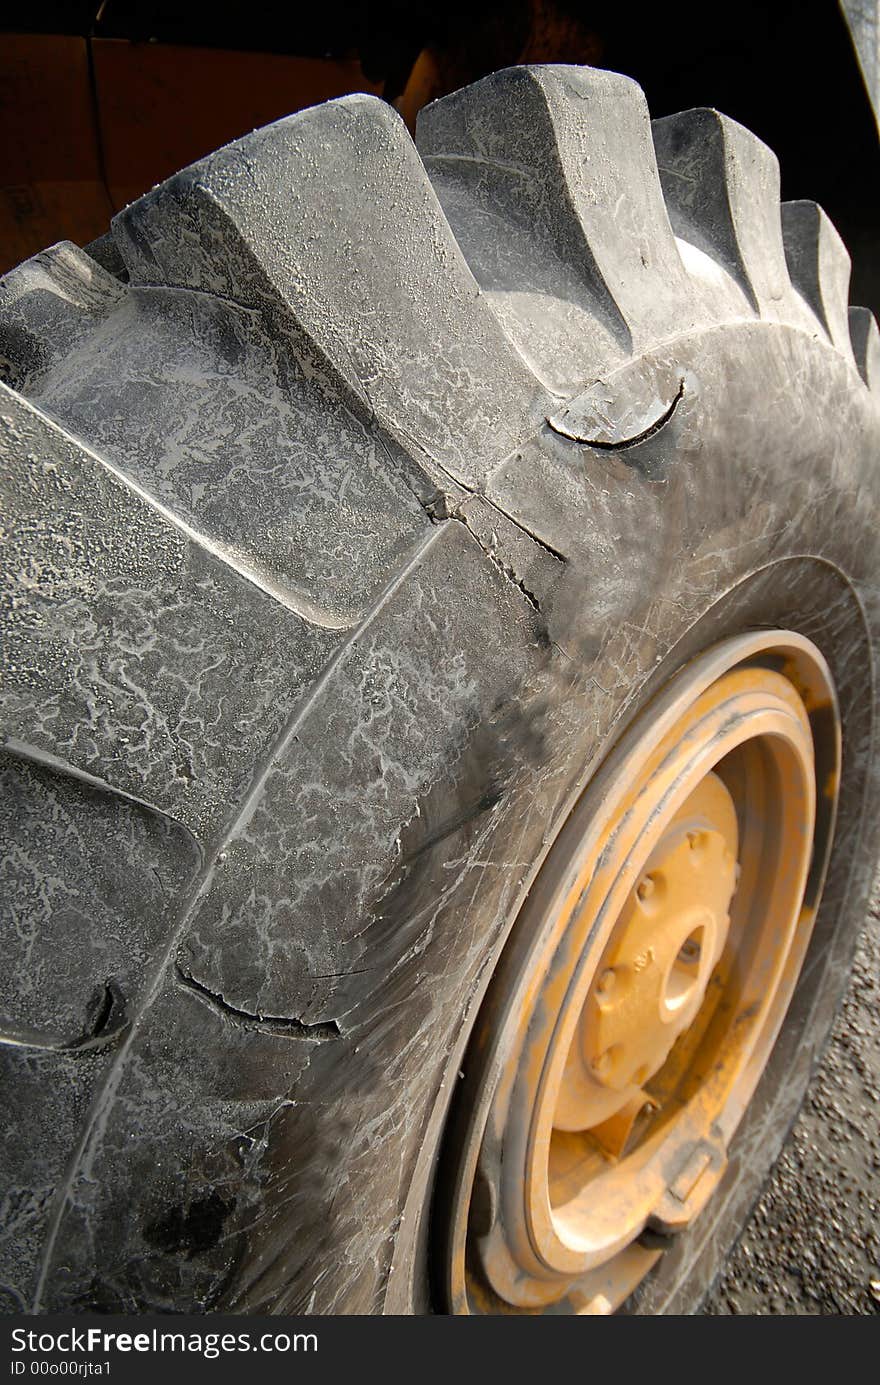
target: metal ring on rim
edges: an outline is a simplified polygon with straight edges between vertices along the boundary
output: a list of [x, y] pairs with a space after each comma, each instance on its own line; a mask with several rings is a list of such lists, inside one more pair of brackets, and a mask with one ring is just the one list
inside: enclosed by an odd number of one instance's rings
[[435, 1210], [443, 1244], [444, 1287], [452, 1312], [612, 1312], [627, 1298], [669, 1244], [703, 1209], [725, 1169], [727, 1149], [771, 1052], [801, 968], [812, 928], [831, 842], [840, 770], [839, 718], [831, 675], [816, 646], [792, 632], [761, 632], [731, 639], [690, 663], [646, 708], [601, 767], [552, 844], [502, 953], [472, 1036], [455, 1120], [444, 1150], [446, 1195]]

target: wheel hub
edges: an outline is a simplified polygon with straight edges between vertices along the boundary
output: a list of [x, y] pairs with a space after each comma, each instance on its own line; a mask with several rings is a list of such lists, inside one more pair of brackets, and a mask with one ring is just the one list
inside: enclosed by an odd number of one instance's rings
[[677, 1037], [690, 1025], [702, 1002], [710, 976], [721, 955], [729, 926], [729, 908], [736, 884], [737, 822], [733, 799], [721, 780], [710, 772], [676, 814], [627, 901], [587, 995], [578, 1029], [567, 1059], [554, 1118], [554, 1128], [571, 1132], [595, 1127], [638, 1099], [640, 1110], [651, 1100], [640, 1089], [663, 1066]]

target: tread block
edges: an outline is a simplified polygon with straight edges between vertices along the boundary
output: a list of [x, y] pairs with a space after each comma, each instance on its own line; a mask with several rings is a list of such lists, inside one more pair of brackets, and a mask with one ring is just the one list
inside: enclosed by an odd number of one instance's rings
[[82, 780], [5, 749], [0, 751], [0, 828], [5, 850], [0, 865], [0, 944], [5, 962], [0, 979], [0, 1038], [13, 1032], [23, 1047], [49, 1051], [85, 1046], [120, 1028], [143, 986], [145, 969], [174, 922], [166, 906], [197, 869], [202, 856], [193, 837], [176, 823], [114, 792], [97, 790]]
[[108, 272], [122, 282], [128, 282], [128, 273], [111, 230], [84, 246], [84, 252]]
[[[618, 347], [617, 360], [629, 350], [639, 351], [682, 328], [692, 314], [690, 287], [675, 244], [658, 179], [645, 98], [637, 84], [617, 73], [569, 66], [508, 68], [426, 107], [420, 114], [417, 137], [420, 149], [440, 187], [454, 180], [467, 183], [472, 200], [503, 214], [521, 239], [525, 227], [541, 260], [548, 258], [578, 280], [580, 301]], [[474, 269], [486, 289], [513, 287], [499, 282], [498, 270], [480, 252], [463, 216], [456, 217], [454, 197], [446, 193], [455, 230], [468, 246]], [[595, 363], [595, 351], [602, 346], [594, 327], [584, 365]]]
[[80, 1052], [35, 1052], [22, 1047], [1, 1045], [0, 1050], [0, 1086], [3, 1090], [5, 1119], [2, 1146], [4, 1196], [0, 1204], [0, 1306], [4, 1313], [31, 1313], [47, 1235], [53, 1214], [56, 1189], [61, 1185], [84, 1120], [115, 1056], [112, 1046], [86, 1055]]
[[[485, 962], [484, 934], [467, 910], [442, 912], [447, 895], [466, 897], [503, 831], [499, 801], [511, 794], [538, 840], [540, 813], [534, 814], [536, 744], [510, 746], [510, 717], [535, 731], [520, 698], [546, 667], [548, 652], [536, 613], [461, 522], [436, 525], [430, 545], [336, 664], [264, 780], [262, 800], [227, 844], [228, 857], [199, 902], [155, 999], [133, 1028], [128, 1061], [94, 1121], [54, 1246], [42, 1309], [69, 1307], [80, 1285], [125, 1283], [140, 1309], [287, 1310], [303, 1264], [312, 1266], [330, 1225], [340, 1240], [337, 1193], [353, 1189], [339, 1271], [325, 1277], [309, 1311], [365, 1311], [385, 1279], [383, 1253], [408, 1166], [394, 1158], [367, 1203], [362, 1192], [378, 1143], [399, 1135], [416, 1148], [436, 1094], [435, 1037], [456, 1024]], [[173, 1233], [205, 1200], [224, 1215], [221, 1235], [191, 1255]], [[522, 876], [506, 857], [503, 869], [486, 871], [481, 916], [503, 918]], [[437, 846], [429, 899], [407, 893], [405, 881], [430, 859]], [[238, 1257], [239, 1232], [260, 1238], [260, 1253]], [[427, 951], [444, 986], [428, 984], [421, 959]], [[463, 865], [453, 873], [439, 865], [453, 850]], [[298, 1225], [294, 1261], [290, 1257], [290, 1208]], [[466, 593], [466, 601], [449, 601], [452, 588]], [[373, 1267], [352, 1276], [351, 1264]]]
[[434, 493], [420, 468], [393, 442], [303, 372], [256, 313], [202, 292], [132, 287], [118, 309], [71, 355], [44, 376], [29, 396], [219, 549], [228, 561], [247, 564], [264, 587], [313, 624], [333, 630], [352, 626], [373, 602], [431, 525], [418, 496]]
[[61, 242], [24, 262], [0, 279], [0, 378], [15, 388], [21, 389], [35, 381], [42, 373], [67, 357], [84, 337], [116, 307], [126, 293], [125, 286], [71, 242]]
[[[309, 1024], [343, 1017], [351, 1002], [344, 994], [365, 944], [362, 931], [377, 889], [397, 859], [401, 823], [411, 819], [421, 797], [459, 755], [468, 736], [472, 688], [509, 688], [545, 660], [544, 619], [525, 597], [518, 575], [505, 570], [506, 549], [493, 556], [474, 531], [454, 520], [438, 525], [419, 557], [351, 643], [265, 779], [261, 802], [226, 844], [228, 859], [195, 910], [179, 959], [186, 972], [237, 1009], [268, 1015], [290, 1014], [291, 997], [298, 997], [296, 1016]], [[524, 576], [541, 582], [558, 563], [532, 545], [540, 572], [517, 565]], [[393, 948], [404, 948], [404, 933], [395, 929]], [[466, 593], [466, 600], [449, 601], [453, 590]]]
[[511, 197], [509, 171], [479, 162], [437, 157], [424, 159], [437, 195], [472, 270], [500, 324], [534, 374], [555, 397], [579, 392], [585, 377], [596, 370], [597, 364], [627, 360], [631, 344], [630, 333], [603, 286], [593, 283], [575, 267], [578, 257], [561, 258], [557, 247], [548, 248], [537, 222], [519, 214], [529, 207], [528, 197]]
[[133, 282], [191, 287], [264, 311], [279, 336], [288, 336], [309, 375], [343, 379], [362, 413], [375, 418], [418, 457], [424, 455], [472, 486], [533, 427], [543, 405], [543, 394], [504, 336], [469, 271], [402, 121], [386, 104], [373, 97], [354, 95], [302, 112], [249, 135], [172, 178], [121, 213], [114, 222], [114, 235]]
[[756, 314], [777, 317], [791, 293], [781, 231], [779, 163], [771, 150], [745, 127], [712, 109], [694, 109], [653, 121], [653, 132], [661, 183], [674, 233], [720, 261], [749, 297]]
[[867, 386], [873, 391], [880, 389], [880, 333], [873, 313], [865, 307], [855, 306], [849, 308], [848, 316], [853, 354], [859, 372]]
[[849, 254], [835, 227], [819, 205], [810, 201], [795, 201], [782, 204], [782, 225], [786, 258], [792, 283], [812, 310], [835, 347], [851, 360], [852, 354], [848, 316], [848, 300], [851, 265]]
[[314, 628], [221, 560], [94, 455], [19, 396], [0, 385], [0, 447], [5, 533], [0, 566], [0, 602], [4, 611], [6, 667], [0, 710], [2, 734], [150, 805], [187, 826], [201, 841], [210, 840], [246, 790], [255, 766], [341, 637], [339, 632]]

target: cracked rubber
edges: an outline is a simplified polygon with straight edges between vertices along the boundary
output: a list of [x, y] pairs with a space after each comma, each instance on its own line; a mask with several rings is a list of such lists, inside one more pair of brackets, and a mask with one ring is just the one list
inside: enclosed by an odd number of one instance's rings
[[2, 936], [0, 1043], [4, 1088], [0, 1288], [9, 1311], [442, 1312], [434, 1290], [431, 1192], [436, 1158], [477, 1006], [536, 863], [580, 787], [658, 684], [712, 641], [757, 625], [796, 628], [820, 644], [838, 683], [846, 743], [840, 826], [809, 962], [767, 1074], [743, 1125], [722, 1192], [628, 1306], [639, 1313], [695, 1311], [743, 1224], [797, 1109], [842, 991], [877, 852], [872, 716], [877, 624], [880, 345], [872, 315], [847, 303], [848, 255], [814, 203], [780, 204], [776, 159], [748, 131], [710, 110], [650, 123], [639, 87], [614, 73], [550, 66], [501, 72], [424, 110], [415, 147], [397, 116], [376, 98], [349, 96], [254, 132], [134, 202], [93, 247], [53, 246], [0, 280], [0, 425], [3, 451]]

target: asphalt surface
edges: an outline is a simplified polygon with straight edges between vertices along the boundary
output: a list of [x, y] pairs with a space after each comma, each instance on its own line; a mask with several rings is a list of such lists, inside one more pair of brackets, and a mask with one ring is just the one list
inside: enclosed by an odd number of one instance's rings
[[703, 1308], [706, 1314], [863, 1315], [880, 1312], [880, 890], [876, 887], [868, 922], [860, 942], [849, 989], [823, 1060], [776, 1169], [722, 1277]]

